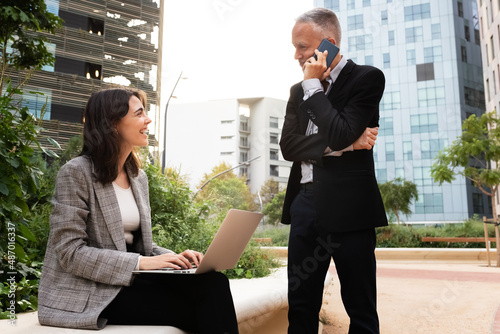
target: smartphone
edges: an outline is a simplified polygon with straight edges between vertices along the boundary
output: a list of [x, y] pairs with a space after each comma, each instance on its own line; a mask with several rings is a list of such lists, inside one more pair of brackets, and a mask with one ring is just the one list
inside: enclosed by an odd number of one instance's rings
[[[326, 39], [323, 39], [318, 48], [317, 47], [318, 51], [323, 52], [328, 49], [327, 62], [327, 67], [330, 67], [331, 64], [334, 59], [338, 53], [339, 52], [339, 48], [335, 45]], [[315, 53], [313, 58], [317, 59], [317, 57]]]

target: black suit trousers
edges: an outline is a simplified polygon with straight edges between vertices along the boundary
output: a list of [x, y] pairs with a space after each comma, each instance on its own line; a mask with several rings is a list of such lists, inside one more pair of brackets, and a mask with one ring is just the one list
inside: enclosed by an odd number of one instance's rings
[[108, 324], [125, 325], [156, 325], [173, 326], [192, 333], [223, 334], [229, 334], [238, 333], [238, 327], [232, 298], [227, 277], [221, 273], [213, 272], [204, 274], [138, 274], [132, 285], [128, 287], [124, 287], [114, 300], [102, 313], [101, 317], [108, 319]]
[[[342, 300], [347, 313], [350, 318], [349, 334], [368, 333], [379, 333], [379, 323], [376, 305], [376, 262], [374, 253], [376, 240], [374, 228], [352, 232], [338, 233], [328, 233], [319, 229], [312, 190], [301, 190], [294, 200], [290, 209], [291, 217], [291, 226], [288, 250], [288, 274], [289, 326], [288, 333], [307, 334], [318, 333], [319, 317], [322, 301], [325, 276], [333, 258], [340, 283]], [[335, 215], [332, 211], [332, 221]], [[357, 214], [353, 212], [353, 219]]]

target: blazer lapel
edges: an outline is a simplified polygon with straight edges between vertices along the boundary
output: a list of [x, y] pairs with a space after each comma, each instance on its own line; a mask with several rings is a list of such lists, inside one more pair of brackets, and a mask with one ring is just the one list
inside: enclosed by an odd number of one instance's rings
[[339, 98], [340, 91], [344, 86], [345, 83], [349, 77], [355, 65], [354, 61], [348, 60], [346, 64], [335, 81], [328, 95], [329, 100], [332, 101], [334, 97], [338, 102], [338, 96]]
[[123, 223], [121, 218], [121, 214], [115, 191], [112, 184], [103, 185], [101, 182], [95, 181], [94, 184], [94, 190], [109, 233], [117, 250], [123, 251], [127, 252], [124, 234]]
[[145, 255], [150, 255], [152, 252], [152, 234], [148, 231], [151, 231], [151, 227], [150, 223], [151, 219], [150, 215], [151, 216], [148, 204], [149, 198], [146, 198], [146, 194], [143, 190], [143, 186], [142, 186], [137, 177], [133, 178], [129, 177], [132, 189], [140, 215], [140, 224], [142, 240], [139, 246], [143, 250]]

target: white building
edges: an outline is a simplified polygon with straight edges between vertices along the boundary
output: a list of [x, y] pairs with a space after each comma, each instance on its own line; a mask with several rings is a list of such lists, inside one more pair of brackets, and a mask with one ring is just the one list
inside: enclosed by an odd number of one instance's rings
[[167, 120], [167, 131], [166, 154], [167, 167], [179, 168], [182, 175], [187, 175], [192, 189], [199, 187], [204, 175], [210, 173], [214, 167], [225, 162], [234, 167], [246, 161], [252, 160], [248, 166], [241, 166], [234, 170], [238, 176], [246, 175], [248, 185], [253, 193], [257, 193], [265, 182], [270, 178], [279, 182], [281, 187], [285, 187], [289, 175], [291, 163], [284, 161], [279, 149], [279, 141], [283, 124], [286, 105], [286, 101], [266, 97], [256, 98], [213, 100], [204, 102], [174, 104], [169, 106]]
[[[500, 47], [500, 3], [496, 1], [478, 0], [479, 10], [480, 35], [482, 55], [483, 75], [485, 91], [486, 112], [500, 111]], [[497, 213], [500, 213], [499, 194], [497, 193], [496, 199]]]

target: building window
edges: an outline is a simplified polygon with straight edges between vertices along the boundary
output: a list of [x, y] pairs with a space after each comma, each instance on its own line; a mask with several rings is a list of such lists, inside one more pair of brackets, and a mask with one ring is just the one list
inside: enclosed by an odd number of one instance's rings
[[486, 79], [486, 97], [487, 101], [490, 101], [490, 90], [489, 79]]
[[439, 151], [444, 149], [447, 144], [447, 139], [433, 139], [429, 140], [422, 140], [421, 143], [421, 159], [433, 159], [438, 155]]
[[475, 43], [476, 45], [480, 45], [480, 34], [478, 29], [474, 29], [474, 33]]
[[468, 25], [465, 25], [464, 27], [464, 31], [465, 39], [466, 41], [470, 42], [470, 29]]
[[483, 197], [482, 193], [472, 193], [473, 211], [475, 213], [479, 214], [483, 214], [484, 212], [484, 208]]
[[388, 41], [390, 46], [394, 45], [395, 44], [395, 40], [394, 31], [392, 30], [388, 32]]
[[438, 61], [442, 61], [442, 50], [440, 46], [434, 46], [436, 47], [432, 47], [424, 48], [424, 63], [432, 63]]
[[365, 65], [368, 65], [373, 66], [374, 62], [373, 61], [373, 55], [369, 55], [365, 56]]
[[383, 67], [386, 68], [390, 68], [390, 54], [388, 53], [384, 53], [383, 56]]
[[274, 165], [270, 165], [270, 176], [279, 177], [279, 166]]
[[[30, 87], [28, 90], [23, 93], [23, 98], [21, 101], [21, 107], [28, 107], [30, 113], [36, 117], [42, 119], [47, 120], [51, 120], [52, 96], [52, 91], [47, 89]], [[45, 106], [44, 115], [41, 114], [43, 106]]]
[[347, 7], [348, 11], [350, 9], [355, 9], [355, 0], [347, 0]]
[[395, 159], [394, 147], [394, 143], [386, 143], [385, 148], [386, 157], [386, 161], [394, 161]]
[[240, 144], [239, 146], [243, 148], [248, 148], [249, 146], [248, 141], [248, 137], [244, 136], [241, 136], [240, 139]]
[[276, 117], [272, 117], [272, 115], [269, 119], [270, 122], [269, 125], [271, 128], [278, 128], [278, 118]]
[[438, 120], [437, 113], [431, 113], [433, 114], [428, 114], [414, 115], [410, 116], [411, 133], [433, 133], [438, 131]]
[[463, 3], [460, 1], [459, 0], [457, 4], [458, 6], [458, 16], [463, 18], [464, 17], [463, 14], [464, 16], [463, 9]]
[[414, 167], [413, 170], [413, 174], [414, 178], [413, 182], [418, 186], [429, 186], [433, 184], [433, 180], [430, 173], [430, 167]]
[[270, 143], [273, 144], [279, 144], [279, 141], [278, 134], [274, 133], [271, 133], [270, 136]]
[[427, 63], [423, 64], [417, 64], [416, 69], [417, 81], [423, 81], [434, 80], [435, 76], [434, 75], [434, 64], [432, 63]]
[[418, 5], [408, 6], [404, 8], [405, 16], [405, 21], [411, 21], [420, 20], [428, 18], [430, 18], [430, 5], [431, 4], [427, 3], [426, 4], [422, 4]]
[[421, 42], [423, 41], [423, 29], [420, 25], [419, 27], [414, 27], [406, 28], [405, 32], [406, 38], [406, 43], [410, 43]]
[[376, 177], [378, 183], [383, 183], [387, 182], [387, 170], [385, 169], [375, 169]]
[[397, 92], [385, 92], [383, 95], [380, 105], [380, 109], [383, 110], [393, 110], [400, 109], [401, 107], [400, 92], [395, 91]]
[[433, 40], [442, 38], [441, 37], [441, 33], [440, 24], [439, 23], [435, 24], [432, 24], [431, 27], [431, 32], [432, 38]]
[[[401, 108], [401, 103], [400, 92], [395, 91], [397, 92], [389, 92], [385, 93], [381, 102], [382, 109], [385, 110], [396, 110]], [[391, 126], [392, 124], [392, 116], [391, 119]]]
[[462, 62], [467, 63], [467, 50], [465, 46], [461, 46], [461, 58]]
[[488, 67], [490, 63], [489, 51], [489, 48], [487, 43], [485, 43], [486, 53], [485, 55], [486, 57]]
[[221, 120], [221, 124], [232, 124], [234, 121], [235, 120]]
[[240, 120], [240, 131], [248, 132], [249, 130], [248, 118], [244, 117], [241, 117]]
[[373, 46], [372, 41], [372, 36], [370, 35], [360, 35], [362, 36], [357, 36], [349, 37], [348, 43], [351, 51], [368, 50], [372, 49]]
[[371, 5], [371, 0], [363, 0], [363, 7], [370, 7]]
[[235, 136], [221, 136], [221, 140], [230, 140]]
[[340, 10], [339, 0], [324, 0], [324, 7], [330, 9], [335, 12]]
[[425, 214], [436, 213], [444, 213], [443, 200], [443, 194], [430, 193], [432, 194], [423, 194], [423, 196], [419, 196], [419, 200], [415, 202], [415, 213]]
[[464, 86], [464, 96], [465, 104], [470, 106], [484, 110], [485, 109], [484, 92], [479, 90], [474, 89], [466, 86]]
[[382, 12], [381, 10], [381, 21], [382, 25], [387, 25], [388, 23], [388, 14], [387, 10], [383, 10]]
[[272, 149], [270, 151], [270, 160], [279, 160], [279, 157], [278, 150]]
[[248, 152], [240, 152], [240, 163], [242, 163], [248, 160]]
[[393, 117], [381, 117], [379, 121], [379, 135], [382, 136], [392, 136], [394, 132], [393, 123]]
[[396, 178], [400, 178], [404, 179], [405, 177], [404, 168], [395, 168], [395, 176]]
[[416, 53], [414, 49], [410, 50], [407, 50], [406, 54], [407, 58], [407, 65], [415, 65], [416, 63]]
[[363, 24], [363, 15], [361, 14], [359, 15], [348, 16], [348, 21], [347, 19], [348, 25], [348, 30], [350, 30], [363, 29], [364, 25]]
[[437, 87], [430, 87], [418, 89], [417, 94], [419, 107], [425, 107], [432, 106], [441, 105], [445, 104], [445, 90], [443, 86]]
[[[239, 168], [239, 177], [243, 177], [248, 176], [248, 168], [246, 166], [242, 166], [240, 167]], [[248, 180], [247, 181], [248, 183]]]
[[411, 160], [413, 159], [412, 150], [412, 142], [410, 141], [406, 141], [404, 142], [403, 143], [403, 159], [406, 160]]
[[493, 37], [492, 35], [490, 38], [491, 52], [492, 53], [491, 57], [492, 55], [491, 59], [494, 60], [495, 58], [495, 47]]

